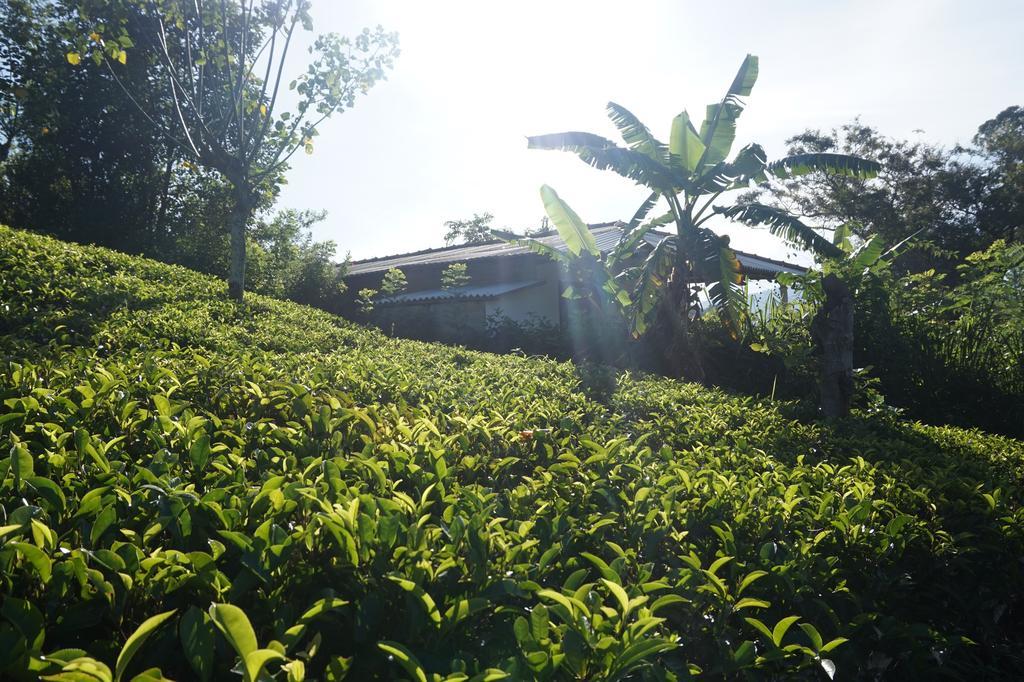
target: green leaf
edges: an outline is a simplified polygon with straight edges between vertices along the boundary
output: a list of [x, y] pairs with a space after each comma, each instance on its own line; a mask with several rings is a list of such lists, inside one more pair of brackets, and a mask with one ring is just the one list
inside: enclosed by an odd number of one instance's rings
[[741, 667], [745, 667], [755, 662], [756, 658], [756, 648], [753, 642], [746, 640], [734, 651], [730, 652], [731, 657], [735, 665]]
[[45, 640], [45, 624], [43, 615], [35, 605], [28, 601], [14, 597], [7, 596], [0, 606], [0, 616], [15, 628], [27, 642], [30, 650], [35, 653], [39, 652]]
[[884, 246], [884, 242], [880, 236], [876, 235], [872, 235], [866, 242], [861, 245], [852, 253], [850, 257], [854, 266], [858, 268], [866, 268], [875, 264], [881, 256]]
[[33, 475], [34, 471], [34, 464], [32, 455], [24, 444], [19, 443], [14, 445], [10, 448], [10, 457], [11, 469], [14, 476], [14, 485], [16, 490], [20, 490], [22, 480]]
[[741, 595], [745, 589], [758, 580], [768, 575], [767, 571], [760, 570], [756, 570], [747, 574], [741, 581], [737, 591], [737, 595]]
[[225, 637], [242, 660], [258, 648], [256, 636], [248, 618], [242, 609], [231, 604], [212, 604], [209, 611], [210, 618]]
[[52, 563], [49, 557], [38, 547], [32, 544], [21, 542], [10, 542], [5, 546], [16, 549], [33, 567], [36, 571], [43, 583], [49, 582], [51, 574], [51, 567]]
[[[661, 239], [651, 252], [641, 267], [635, 271], [633, 294], [634, 303], [631, 313], [631, 332], [635, 339], [646, 333], [656, 314], [662, 291], [674, 266], [674, 262], [677, 237], [673, 235]], [[632, 274], [628, 272], [624, 275]]]
[[620, 615], [624, 621], [630, 610], [630, 601], [628, 595], [621, 585], [614, 581], [603, 578], [601, 580], [618, 601], [621, 608]]
[[282, 666], [282, 669], [286, 671], [287, 677], [287, 682], [304, 682], [305, 678], [305, 664], [300, 660], [294, 660]]
[[201, 680], [205, 682], [210, 679], [214, 660], [214, 649], [215, 643], [212, 623], [204, 612], [192, 605], [183, 615], [179, 622], [179, 635], [185, 656], [192, 668]]
[[687, 171], [693, 173], [705, 152], [705, 145], [693, 125], [687, 112], [683, 111], [673, 119], [670, 138], [669, 150], [673, 160], [677, 159]]
[[189, 458], [195, 470], [199, 472], [204, 471], [209, 460], [211, 452], [210, 439], [208, 435], [203, 433], [194, 440], [189, 449]]
[[388, 578], [397, 584], [403, 589], [411, 593], [418, 599], [425, 609], [430, 620], [436, 625], [440, 625], [441, 621], [441, 614], [432, 598], [423, 588], [412, 581], [396, 576], [388, 576]]
[[571, 614], [575, 614], [579, 605], [579, 602], [564, 595], [554, 590], [548, 589], [543, 589], [536, 592], [537, 596], [550, 599], [561, 605]]
[[589, 561], [596, 567], [603, 578], [613, 581], [617, 583], [621, 583], [621, 578], [618, 573], [613, 570], [604, 560], [589, 552], [581, 552], [581, 555]]
[[316, 601], [298, 620], [295, 625], [288, 629], [281, 638], [283, 645], [289, 650], [297, 644], [305, 632], [310, 622], [326, 612], [339, 608], [348, 604], [348, 601], [332, 597], [326, 597]]
[[692, 187], [685, 178], [677, 176], [667, 167], [638, 151], [620, 147], [605, 138], [585, 132], [566, 132], [528, 138], [528, 148], [533, 149], [560, 150], [573, 152], [582, 160], [592, 166], [601, 170], [610, 170], [637, 183], [653, 191], [668, 192], [677, 186]]
[[775, 178], [786, 179], [797, 177], [817, 171], [824, 171], [832, 174], [863, 179], [869, 179], [874, 177], [881, 171], [881, 165], [877, 162], [848, 155], [832, 153], [808, 153], [784, 157], [768, 164], [766, 171]]
[[706, 148], [700, 163], [700, 167], [709, 167], [724, 161], [728, 156], [736, 135], [736, 122], [743, 109], [743, 103], [740, 97], [748, 96], [751, 92], [758, 75], [759, 62], [756, 56], [747, 54], [726, 94], [720, 103], [708, 105], [705, 119], [701, 126], [700, 136]]
[[131, 660], [145, 642], [162, 624], [176, 613], [176, 609], [150, 617], [144, 621], [126, 641], [122, 647], [115, 666], [115, 682], [120, 680]]
[[774, 643], [774, 639], [772, 631], [761, 621], [759, 619], [751, 617], [745, 617], [744, 620], [764, 635], [770, 641]]
[[415, 656], [405, 647], [397, 642], [389, 641], [380, 641], [377, 645], [381, 650], [387, 653], [400, 664], [415, 682], [428, 682], [428, 680], [426, 672]]
[[799, 616], [788, 616], [777, 622], [772, 632], [772, 640], [776, 646], [781, 646], [781, 643], [786, 633], [792, 625], [800, 619]]
[[12, 523], [9, 525], [0, 525], [0, 540], [2, 540], [8, 536], [15, 534], [19, 530], [25, 527], [25, 523]]
[[109, 667], [105, 664], [89, 657], [80, 657], [67, 662], [60, 672], [40, 678], [52, 682], [112, 682], [113, 678]]
[[724, 556], [717, 559], [711, 564], [707, 570], [711, 575], [717, 575], [718, 570], [728, 563], [733, 560], [734, 557], [730, 556]]
[[548, 609], [542, 604], [538, 604], [532, 608], [530, 616], [530, 627], [534, 639], [540, 640], [547, 636], [550, 623], [550, 619]]
[[256, 682], [260, 679], [261, 673], [266, 664], [274, 660], [286, 660], [284, 655], [278, 651], [271, 649], [263, 648], [254, 650], [245, 655], [243, 662], [246, 672], [246, 678], [247, 682]]
[[[622, 236], [612, 251], [607, 255], [605, 263], [608, 269], [614, 271], [619, 262], [642, 254], [644, 252], [638, 248], [642, 243], [646, 244], [645, 236], [658, 227], [674, 220], [673, 214], [669, 213], [658, 217], [643, 225], [628, 232], [624, 231]], [[661, 241], [675, 235], [659, 237]]]
[[850, 641], [844, 637], [837, 637], [820, 647], [819, 653], [827, 653], [831, 651], [842, 644]]
[[729, 207], [715, 207], [714, 212], [751, 226], [766, 225], [770, 233], [781, 238], [789, 244], [801, 246], [828, 257], [836, 258], [844, 256], [842, 250], [785, 210], [759, 203], [753, 202], [737, 204]]
[[675, 594], [668, 594], [660, 597], [653, 602], [650, 607], [650, 611], [653, 615], [663, 608], [675, 604], [681, 604], [690, 603], [690, 600]]
[[820, 634], [814, 626], [809, 623], [800, 623], [799, 626], [805, 633], [811, 641], [814, 651], [817, 652], [821, 650], [823, 643], [823, 641]]
[[721, 316], [730, 335], [737, 340], [742, 337], [747, 308], [745, 277], [742, 265], [735, 253], [728, 245], [728, 238], [718, 236], [703, 227], [698, 245], [698, 264], [711, 284], [707, 289], [707, 295]]
[[595, 257], [601, 257], [595, 240], [588, 227], [571, 208], [563, 201], [551, 187], [544, 185], [540, 191], [545, 210], [569, 250], [574, 256], [578, 256], [584, 251]]
[[759, 71], [759, 60], [757, 56], [748, 54], [741, 65], [729, 89], [727, 96], [749, 96], [757, 79]]
[[662, 639], [650, 639], [636, 642], [627, 647], [620, 655], [616, 657], [611, 672], [611, 679], [624, 679], [627, 673], [657, 654], [673, 650], [678, 647], [677, 643]]
[[850, 253], [852, 250], [852, 245], [850, 239], [852, 235], [851, 222], [846, 222], [837, 226], [833, 234], [832, 243], [845, 253]]
[[652, 192], [637, 209], [633, 216], [627, 224], [623, 231], [623, 238], [630, 234], [633, 230], [637, 228], [657, 202], [661, 195], [657, 192]]
[[613, 102], [608, 102], [606, 108], [608, 116], [612, 122], [619, 130], [624, 140], [629, 148], [642, 153], [658, 163], [664, 159], [665, 144], [659, 141], [652, 135], [647, 127], [633, 114], [624, 107]]

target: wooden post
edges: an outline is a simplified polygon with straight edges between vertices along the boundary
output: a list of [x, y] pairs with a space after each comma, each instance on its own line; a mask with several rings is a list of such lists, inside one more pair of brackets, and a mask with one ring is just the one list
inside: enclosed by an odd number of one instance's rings
[[825, 417], [842, 417], [849, 413], [853, 392], [853, 300], [848, 285], [831, 273], [822, 280], [825, 297], [824, 305], [816, 314], [810, 328], [821, 355], [820, 406]]

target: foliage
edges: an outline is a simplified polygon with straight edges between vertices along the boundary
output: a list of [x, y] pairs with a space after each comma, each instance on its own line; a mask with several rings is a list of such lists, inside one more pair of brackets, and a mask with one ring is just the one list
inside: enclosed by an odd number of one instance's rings
[[601, 403], [607, 403], [614, 394], [617, 386], [617, 370], [610, 366], [586, 361], [576, 364], [576, 372], [580, 382], [580, 389], [587, 397]]
[[547, 318], [531, 314], [526, 319], [512, 319], [499, 310], [487, 317], [482, 339], [476, 340], [471, 337], [466, 345], [483, 350], [496, 353], [518, 352], [533, 355], [544, 355], [552, 358], [565, 359], [571, 357], [570, 345], [562, 329]]
[[[117, 83], [104, 71], [71, 67], [64, 56], [69, 47], [62, 27], [75, 17], [74, 3], [15, 0], [0, 5], [0, 51], [11, 56], [4, 60], [0, 132], [5, 150], [0, 165], [0, 219], [51, 233], [66, 239], [106, 245], [137, 253], [167, 246], [167, 232], [184, 229], [187, 222], [175, 215], [176, 204], [183, 200], [196, 207], [212, 208], [223, 201], [224, 194], [204, 177], [189, 172], [153, 130], [150, 122], [123, 98]], [[122, 77], [137, 89], [139, 98], [150, 103], [158, 100], [150, 69], [140, 61], [124, 68]]]
[[[291, 157], [300, 149], [312, 154], [313, 140], [324, 120], [353, 106], [357, 97], [385, 77], [398, 54], [397, 34], [365, 29], [352, 40], [332, 34], [317, 36], [309, 50], [311, 59], [306, 69], [287, 85], [293, 92], [294, 111], [280, 111], [280, 97], [289, 50], [296, 30], [313, 31], [309, 0], [262, 0], [258, 2], [200, 4], [183, 0], [122, 0], [79, 3], [77, 24], [70, 28], [74, 48], [66, 54], [68, 63], [77, 65], [89, 59], [107, 70], [124, 90], [124, 94], [155, 127], [155, 133], [194, 163], [226, 180], [232, 189], [230, 295], [240, 301], [245, 287], [246, 231], [260, 194], [278, 185]], [[121, 80], [118, 73], [128, 64], [129, 50], [155, 66], [164, 88], [162, 106], [172, 114], [163, 118], [150, 111]]]
[[379, 290], [380, 294], [384, 296], [393, 296], [404, 292], [407, 287], [407, 282], [405, 274], [401, 269], [393, 267], [387, 270], [384, 275]]
[[466, 263], [461, 262], [459, 263], [450, 263], [444, 270], [441, 275], [441, 288], [445, 290], [459, 289], [468, 285], [470, 281], [470, 276], [468, 275]]
[[[76, 68], [67, 63], [65, 53], [71, 49], [65, 25], [77, 19], [76, 3], [17, 0], [0, 5], [0, 59], [5, 65], [0, 92], [8, 118], [0, 114], [0, 135], [5, 149], [0, 165], [0, 220], [75, 241], [103, 245], [183, 265], [226, 278], [229, 273], [229, 238], [226, 228], [231, 212], [231, 188], [223, 179], [189, 161], [181, 151], [154, 133], [152, 122], [123, 95], [122, 84], [155, 116], [168, 116], [159, 67], [137, 57], [120, 66], [116, 75], [106, 69]], [[314, 242], [308, 229], [322, 214], [296, 211], [269, 212], [277, 190], [272, 188], [259, 196], [253, 228], [247, 241], [251, 291], [314, 304], [326, 304], [338, 293], [340, 270], [329, 263], [336, 250], [331, 242]]]
[[[855, 258], [826, 265], [825, 272], [835, 272], [851, 285], [855, 301], [855, 365], [861, 368], [861, 379], [872, 387], [860, 391], [862, 406], [880, 405], [880, 399], [910, 416], [927, 421], [977, 427], [1018, 437], [1024, 436], [1024, 283], [1021, 279], [1024, 249], [1020, 244], [1008, 245], [1000, 240], [984, 251], [970, 255], [957, 266], [952, 277], [931, 269], [922, 273], [901, 275], [882, 263], [895, 257], [890, 253], [874, 268]], [[763, 393], [772, 391], [783, 397], [799, 397], [813, 393], [818, 360], [805, 324], [821, 303], [820, 272], [812, 270], [806, 277], [782, 277], [800, 295], [784, 305], [776, 297], [753, 319], [748, 343], [771, 358], [764, 366], [737, 347], [713, 337], [708, 341], [722, 355], [730, 355], [734, 375], [715, 373], [715, 380], [739, 390]], [[861, 255], [871, 255], [872, 249], [861, 249]]]
[[[736, 135], [736, 122], [759, 74], [758, 57], [747, 55], [721, 102], [709, 105], [699, 132], [685, 110], [673, 119], [668, 145], [658, 140], [636, 116], [614, 101], [607, 104], [607, 113], [624, 140], [626, 148], [592, 133], [568, 132], [527, 138], [531, 148], [569, 151], [591, 166], [619, 174], [652, 192], [626, 226], [620, 245], [603, 260], [586, 226], [555, 192], [546, 186], [540, 190], [547, 213], [570, 249], [562, 260], [588, 259], [600, 262], [589, 269], [602, 277], [600, 289], [621, 305], [635, 337], [643, 336], [659, 317], [669, 330], [665, 353], [677, 373], [699, 381], [705, 378], [696, 349], [690, 344], [688, 326], [697, 302], [692, 285], [707, 282], [707, 296], [734, 336], [740, 336], [745, 313], [744, 274], [727, 236], [722, 238], [704, 224], [717, 214], [752, 224], [767, 224], [773, 233], [789, 242], [813, 248], [832, 245], [791, 214], [744, 202], [725, 209], [714, 204], [722, 193], [800, 176], [823, 169], [854, 178], [869, 178], [878, 172], [878, 163], [851, 156], [827, 153], [798, 154], [769, 163], [763, 150], [757, 143], [745, 146], [728, 161]], [[675, 227], [675, 235], [665, 236], [642, 262], [639, 248], [652, 229], [669, 223]], [[646, 217], [659, 201], [667, 203], [667, 214], [644, 223]], [[560, 257], [542, 244], [526, 240], [526, 244], [553, 257]]]
[[1024, 438], [1024, 280], [1022, 276], [1024, 244], [1007, 245], [999, 239], [987, 249], [968, 256], [949, 277], [931, 270], [893, 279], [878, 278], [860, 294], [863, 321], [859, 348], [862, 365], [871, 365], [888, 400], [918, 418], [933, 422], [976, 426]]
[[471, 219], [445, 221], [444, 225], [447, 230], [444, 238], [446, 246], [460, 242], [464, 244], [473, 244], [491, 241], [493, 237], [491, 224], [494, 217], [491, 213], [485, 212], [481, 214], [474, 213]]
[[878, 159], [883, 165], [877, 178], [866, 180], [822, 168], [797, 180], [784, 180], [750, 194], [744, 200], [758, 200], [799, 215], [811, 217], [827, 228], [849, 225], [856, 236], [878, 235], [893, 245], [912, 235], [939, 248], [941, 256], [919, 249], [906, 254], [901, 260], [904, 270], [921, 271], [935, 266], [952, 272], [947, 266], [974, 251], [985, 249], [996, 240], [1020, 241], [1024, 214], [1024, 110], [1013, 105], [980, 126], [972, 146], [948, 148], [922, 142], [892, 139], [858, 120], [831, 131], [808, 130], [788, 140], [788, 154], [814, 154], [840, 152]]
[[252, 289], [263, 294], [325, 308], [329, 307], [345, 290], [344, 278], [345, 267], [333, 263], [337, 245], [331, 241], [317, 242], [312, 239], [311, 226], [327, 217], [325, 211], [282, 210], [269, 219], [258, 222], [251, 234], [250, 262], [252, 267]]
[[358, 292], [357, 305], [360, 311], [364, 315], [369, 315], [374, 310], [374, 299], [379, 291], [371, 288], [363, 288]]
[[674, 680], [693, 674], [734, 679], [838, 676], [851, 679], [1020, 678], [1024, 539], [1024, 445], [1011, 439], [863, 413], [830, 425], [799, 420], [796, 406], [731, 395], [665, 379], [622, 374], [605, 405], [583, 395], [571, 364], [391, 339], [313, 309], [252, 295], [240, 306], [224, 299], [225, 283], [178, 267], [0, 228], [0, 622], [1, 676], [13, 679], [228, 679], [234, 669], [251, 681], [264, 673], [283, 679], [585, 679]]

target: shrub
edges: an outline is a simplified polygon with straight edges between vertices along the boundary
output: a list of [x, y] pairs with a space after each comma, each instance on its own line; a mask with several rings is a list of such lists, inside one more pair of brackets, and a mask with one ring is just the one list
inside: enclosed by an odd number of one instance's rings
[[861, 413], [830, 425], [796, 419], [792, 404], [733, 396], [691, 384], [624, 373], [604, 405], [584, 395], [569, 363], [396, 340], [308, 308], [251, 295], [240, 305], [227, 301], [225, 284], [183, 269], [0, 228], [0, 676], [13, 679], [159, 679], [228, 679], [234, 667], [251, 680], [268, 671], [280, 679], [502, 679], [683, 679], [693, 673], [734, 678], [839, 675], [847, 678], [1020, 677], [1024, 582], [1023, 444], [980, 432], [902, 422], [887, 413]]

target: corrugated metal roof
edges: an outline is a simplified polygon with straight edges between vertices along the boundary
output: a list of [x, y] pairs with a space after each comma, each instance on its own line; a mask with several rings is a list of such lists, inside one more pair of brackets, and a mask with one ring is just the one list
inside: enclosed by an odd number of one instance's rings
[[[425, 265], [467, 261], [485, 258], [502, 257], [532, 253], [529, 249], [502, 241], [496, 241], [479, 244], [447, 247], [354, 262], [349, 265], [347, 275], [359, 275], [385, 271], [391, 268], [407, 268]], [[738, 258], [750, 277], [772, 277], [780, 272], [801, 273], [807, 270], [800, 266], [736, 250]], [[623, 222], [591, 225], [591, 231], [601, 252], [606, 253], [615, 247], [622, 235]], [[538, 238], [542, 243], [564, 252], [567, 248], [565, 242], [556, 234]], [[652, 246], [668, 233], [652, 231], [644, 239]]]
[[505, 294], [543, 284], [543, 280], [529, 280], [531, 281], [508, 282], [486, 285], [467, 286], [454, 289], [434, 289], [411, 292], [375, 299], [375, 305], [393, 305], [455, 301], [471, 301], [492, 299]]
[[[529, 249], [499, 240], [484, 243], [445, 247], [358, 261], [349, 264], [348, 275], [354, 275], [385, 271], [393, 267], [398, 268], [412, 267], [421, 265], [465, 261], [484, 258], [532, 253]], [[590, 226], [603, 252], [613, 247], [621, 234], [620, 223], [604, 223]], [[567, 250], [564, 241], [555, 233], [537, 240], [562, 251]]]

